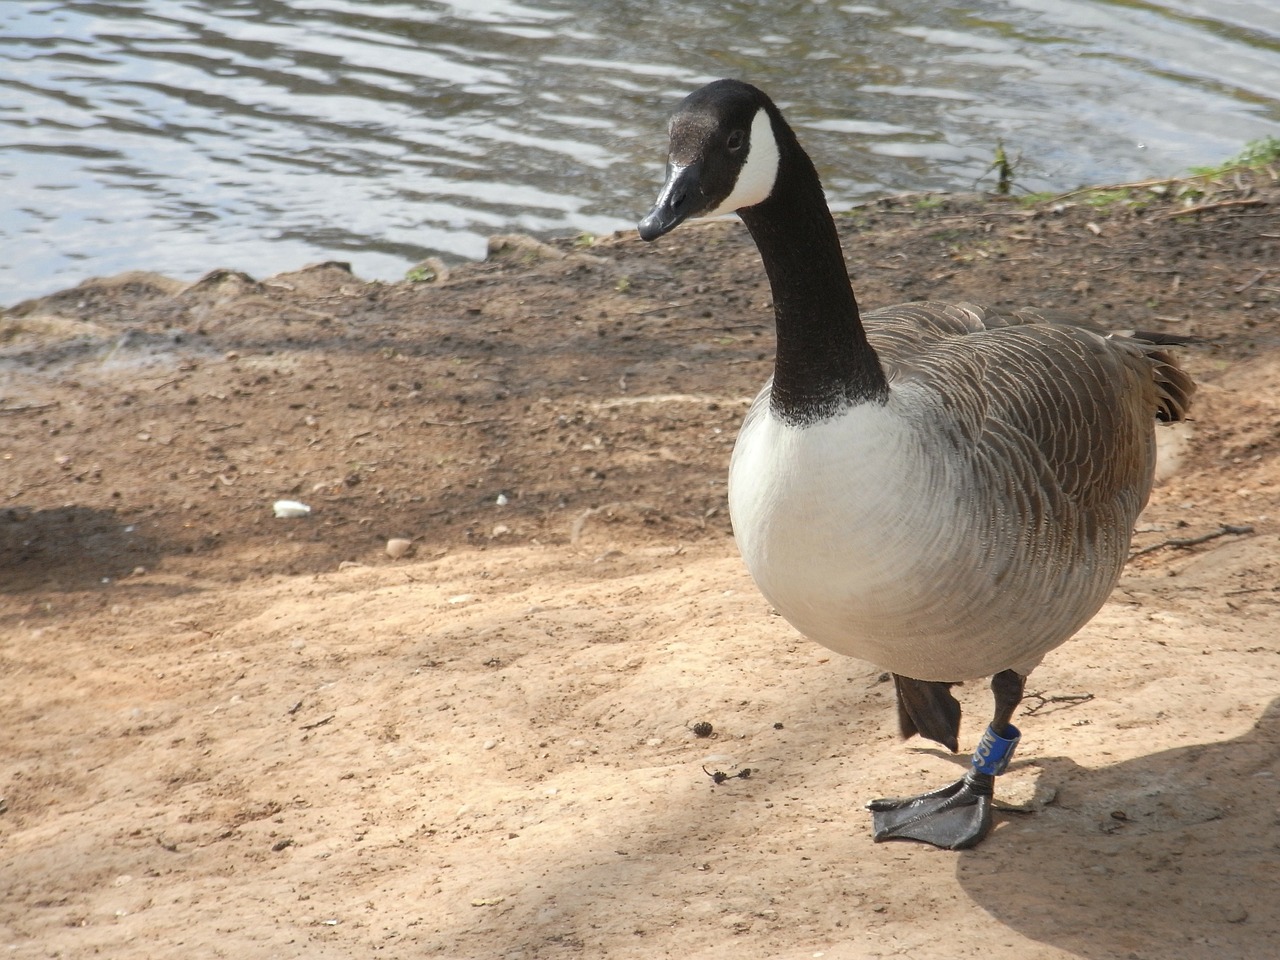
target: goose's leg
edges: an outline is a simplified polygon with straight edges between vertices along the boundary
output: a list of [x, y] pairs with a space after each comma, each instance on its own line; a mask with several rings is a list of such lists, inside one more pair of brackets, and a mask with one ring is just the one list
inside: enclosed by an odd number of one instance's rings
[[1020, 734], [1010, 721], [1023, 695], [1025, 678], [1012, 670], [1006, 670], [994, 676], [991, 685], [995, 700], [995, 714], [972, 759], [972, 769], [961, 779], [942, 789], [911, 798], [874, 800], [867, 806], [873, 813], [874, 839], [880, 841], [891, 839], [911, 839], [950, 849], [962, 849], [975, 846], [989, 833], [992, 823], [992, 799], [995, 777], [1003, 772], [1012, 756]]

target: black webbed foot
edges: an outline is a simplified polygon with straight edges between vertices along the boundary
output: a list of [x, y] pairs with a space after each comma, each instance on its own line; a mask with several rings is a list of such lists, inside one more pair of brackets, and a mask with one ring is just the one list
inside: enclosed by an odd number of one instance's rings
[[914, 797], [871, 801], [868, 805], [873, 814], [874, 838], [877, 842], [892, 839], [911, 839], [954, 850], [972, 848], [986, 837], [992, 827], [992, 800], [995, 778], [1008, 767], [1021, 733], [1008, 721], [1006, 715], [997, 717], [1003, 733], [997, 734], [993, 725], [987, 728], [971, 760], [972, 768], [963, 778], [942, 789]]
[[878, 842], [893, 839], [906, 839], [924, 842], [946, 849], [958, 850], [973, 847], [988, 835], [992, 825], [992, 800], [994, 776], [970, 771], [965, 777], [942, 789], [910, 798], [873, 800], [867, 806], [873, 813], [874, 840]]

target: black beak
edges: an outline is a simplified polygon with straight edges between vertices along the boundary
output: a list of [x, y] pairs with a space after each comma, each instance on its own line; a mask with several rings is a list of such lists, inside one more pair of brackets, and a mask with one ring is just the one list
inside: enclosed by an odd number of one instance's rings
[[667, 179], [653, 208], [638, 224], [639, 236], [646, 241], [652, 241], [669, 232], [690, 216], [699, 211], [704, 203], [701, 187], [701, 164], [696, 162], [687, 166], [669, 165]]

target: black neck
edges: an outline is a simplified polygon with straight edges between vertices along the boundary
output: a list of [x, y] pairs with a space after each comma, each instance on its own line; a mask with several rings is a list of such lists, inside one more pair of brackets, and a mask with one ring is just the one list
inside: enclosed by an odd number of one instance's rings
[[776, 321], [777, 349], [771, 399], [772, 410], [785, 421], [800, 424], [830, 418], [853, 404], [885, 401], [889, 387], [877, 355], [866, 339], [835, 227], [815, 169], [786, 124], [775, 114], [772, 121], [779, 148], [779, 166], [773, 194], [765, 201], [739, 211], [759, 250], [771, 285]]

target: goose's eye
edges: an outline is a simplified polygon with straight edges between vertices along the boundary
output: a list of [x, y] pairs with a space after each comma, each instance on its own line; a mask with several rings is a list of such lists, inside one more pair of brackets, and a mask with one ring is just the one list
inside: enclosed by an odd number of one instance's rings
[[738, 152], [743, 147], [746, 137], [744, 130], [739, 129], [734, 131], [729, 135], [726, 146], [730, 153], [734, 153]]

